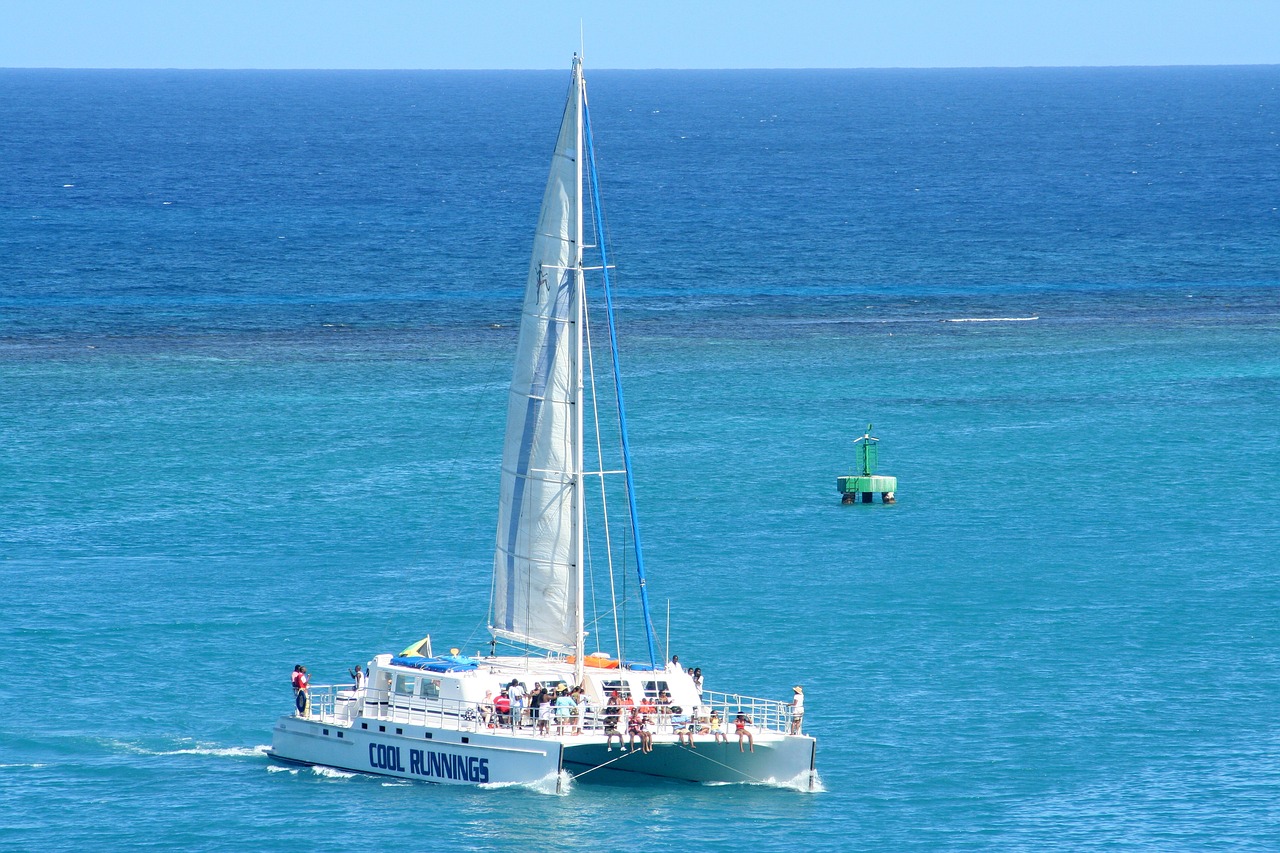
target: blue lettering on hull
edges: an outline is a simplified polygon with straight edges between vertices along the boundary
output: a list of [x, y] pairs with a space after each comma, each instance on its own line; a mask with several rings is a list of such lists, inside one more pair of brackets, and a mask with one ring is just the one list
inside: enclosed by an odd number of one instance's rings
[[412, 748], [408, 749], [408, 771], [402, 764], [401, 747], [374, 743], [369, 744], [369, 764], [372, 769], [409, 773], [427, 778], [444, 779], [477, 783], [487, 783], [490, 778], [487, 758], [451, 754]]
[[401, 772], [406, 772], [401, 761], [401, 748], [396, 746], [390, 746], [382, 744], [371, 743], [369, 747], [369, 763], [372, 768]]

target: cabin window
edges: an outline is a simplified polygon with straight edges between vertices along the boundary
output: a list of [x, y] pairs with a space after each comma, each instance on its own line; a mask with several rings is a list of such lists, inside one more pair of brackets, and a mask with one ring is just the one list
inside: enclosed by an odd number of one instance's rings
[[665, 691], [669, 691], [669, 686], [667, 681], [646, 681], [644, 684], [644, 695], [648, 698], [657, 698], [660, 692]]
[[395, 692], [399, 694], [412, 696], [415, 691], [415, 677], [406, 675], [398, 675], [395, 687]]
[[420, 694], [423, 698], [436, 699], [440, 697], [440, 681], [435, 679], [424, 678], [420, 681]]
[[604, 696], [607, 699], [611, 692], [616, 691], [620, 699], [631, 697], [630, 687], [628, 682], [621, 680], [607, 680], [601, 682]]

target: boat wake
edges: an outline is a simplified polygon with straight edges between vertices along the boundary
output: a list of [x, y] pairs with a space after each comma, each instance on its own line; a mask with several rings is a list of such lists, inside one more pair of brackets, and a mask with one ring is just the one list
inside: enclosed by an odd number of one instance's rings
[[478, 786], [490, 790], [513, 788], [523, 788], [541, 794], [555, 796], [566, 796], [572, 792], [572, 776], [565, 770], [558, 773], [552, 773], [540, 779], [528, 782], [485, 783]]
[[365, 774], [360, 774], [317, 765], [309, 768], [310, 772], [314, 775], [330, 779], [346, 779], [353, 778]]
[[968, 318], [954, 318], [944, 319], [943, 322], [960, 323], [1008, 322], [1021, 322], [1034, 321], [1040, 319], [1038, 315], [1037, 316], [1019, 317]]
[[[322, 766], [298, 767], [291, 767], [274, 764], [270, 764], [266, 768], [267, 773], [285, 773], [292, 776], [297, 776], [304, 773], [325, 779], [348, 779], [368, 775], [350, 771], [345, 771]], [[406, 779], [406, 784], [411, 784]]]
[[193, 755], [200, 756], [243, 758], [252, 758], [263, 757], [270, 748], [267, 744], [248, 747], [225, 747], [197, 742], [189, 746], [181, 746], [171, 749], [153, 748], [123, 741], [108, 741], [116, 747], [133, 754], [159, 757]]
[[825, 793], [826, 789], [821, 780], [816, 770], [802, 772], [792, 779], [784, 782], [770, 783], [775, 787], [797, 791], [803, 793]]
[[151, 752], [150, 754], [161, 756], [192, 755], [199, 755], [221, 757], [263, 757], [270, 748], [267, 744], [251, 747], [207, 747], [199, 746], [176, 750]]
[[739, 785], [765, 787], [796, 791], [803, 793], [823, 793], [827, 791], [816, 771], [805, 770], [791, 779], [782, 781], [772, 778], [764, 780], [736, 782], [719, 781], [702, 783], [704, 787], [713, 787]]

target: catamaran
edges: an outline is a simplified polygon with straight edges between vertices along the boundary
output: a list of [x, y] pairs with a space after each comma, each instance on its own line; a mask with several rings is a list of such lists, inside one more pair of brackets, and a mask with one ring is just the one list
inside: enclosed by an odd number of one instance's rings
[[[769, 783], [810, 789], [816, 786], [816, 739], [801, 732], [800, 704], [703, 689], [700, 676], [658, 655], [640, 544], [617, 350], [611, 277], [581, 59], [577, 55], [541, 208], [525, 290], [514, 372], [509, 394], [489, 619], [489, 654], [433, 654], [430, 636], [399, 653], [374, 656], [352, 685], [310, 686], [296, 692], [297, 710], [277, 719], [269, 756], [278, 761], [450, 784], [552, 783], [559, 788], [567, 778], [617, 781], [661, 778], [706, 783]], [[616, 593], [615, 570], [639, 576], [629, 595], [640, 605], [647, 660], [628, 660], [616, 602], [588, 623], [588, 592], [595, 584], [583, 571], [601, 553], [608, 562], [608, 588]], [[588, 289], [603, 295], [613, 382], [596, 384], [589, 325]], [[627, 522], [620, 536], [608, 532], [610, 486], [625, 490]], [[607, 454], [600, 436], [600, 399], [614, 412], [605, 419], [616, 424], [616, 449]], [[609, 633], [610, 620], [616, 652], [588, 651], [587, 638]], [[617, 566], [612, 557], [621, 539], [630, 540]], [[603, 527], [602, 538], [592, 539], [587, 528]]]

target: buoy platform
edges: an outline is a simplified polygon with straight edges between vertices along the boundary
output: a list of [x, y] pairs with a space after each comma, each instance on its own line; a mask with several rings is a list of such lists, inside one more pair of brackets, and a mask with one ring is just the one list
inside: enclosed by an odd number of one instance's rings
[[873, 503], [875, 494], [879, 493], [884, 504], [896, 503], [895, 493], [897, 489], [896, 477], [875, 474], [874, 470], [878, 462], [878, 439], [870, 435], [871, 424], [868, 423], [867, 432], [855, 442], [860, 470], [860, 474], [837, 477], [837, 487], [842, 496], [842, 504], [854, 504], [860, 494], [863, 503]]

